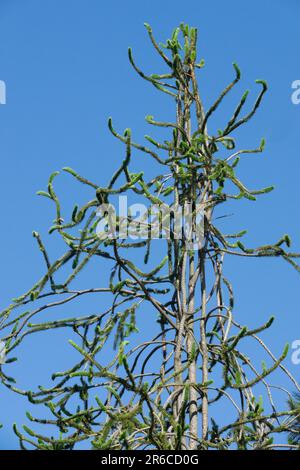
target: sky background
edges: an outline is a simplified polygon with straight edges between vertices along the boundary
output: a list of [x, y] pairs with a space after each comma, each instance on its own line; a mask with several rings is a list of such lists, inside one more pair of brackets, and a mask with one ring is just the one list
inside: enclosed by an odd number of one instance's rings
[[[124, 156], [123, 147], [112, 137], [107, 128], [107, 118], [112, 115], [117, 130], [131, 127], [137, 140], [150, 131], [144, 117], [149, 113], [162, 120], [173, 115], [172, 102], [137, 76], [128, 62], [127, 47], [132, 46], [136, 62], [148, 73], [159, 73], [162, 65], [151, 47], [143, 23], [150, 23], [159, 41], [164, 41], [181, 21], [199, 28], [199, 55], [207, 64], [199, 76], [199, 85], [205, 108], [209, 106], [233, 76], [232, 62], [239, 63], [243, 79], [236, 94], [229, 98], [216, 121], [224, 122], [224, 117], [230, 117], [235, 103], [245, 89], [250, 89], [250, 101], [255, 99], [258, 89], [254, 79], [263, 78], [269, 83], [269, 91], [255, 119], [239, 134], [239, 147], [254, 148], [264, 136], [268, 144], [263, 155], [246, 157], [238, 173], [247, 186], [257, 188], [274, 184], [277, 190], [258, 199], [258, 203], [238, 202], [221, 227], [231, 226], [231, 230], [250, 229], [246, 239], [250, 246], [277, 241], [283, 233], [289, 233], [294, 243], [293, 249], [300, 251], [299, 181], [300, 169], [299, 135], [300, 129], [300, 107], [291, 103], [292, 82], [300, 78], [300, 58], [298, 49], [300, 28], [300, 4], [297, 0], [207, 1], [152, 0], [104, 2], [100, 0], [0, 0], [0, 79], [5, 81], [7, 89], [7, 105], [0, 105], [1, 219], [0, 303], [2, 309], [15, 297], [29, 288], [42, 272], [43, 263], [31, 230], [38, 230], [50, 244], [52, 253], [59, 254], [61, 249], [54, 235], [47, 237], [47, 230], [55, 217], [50, 201], [35, 195], [36, 191], [46, 187], [49, 174], [67, 165], [101, 184], [106, 183]], [[265, 336], [275, 353], [280, 354], [285, 343], [300, 339], [299, 298], [299, 275], [285, 262], [278, 260], [248, 260], [236, 258], [226, 263], [226, 273], [233, 283], [237, 299], [236, 316], [251, 325], [263, 324], [273, 313], [276, 317], [272, 331]], [[59, 335], [48, 340], [43, 336], [36, 340], [33, 349], [27, 341], [27, 360], [15, 366], [21, 385], [34, 383], [51, 374], [53, 364], [60, 370], [68, 361], [68, 356], [61, 357]], [[14, 449], [19, 445], [11, 429], [12, 422], [24, 423], [27, 404], [23, 400], [0, 387], [0, 420], [5, 426], [0, 432], [0, 449]], [[57, 183], [61, 194], [65, 197], [67, 208], [85, 196], [80, 186], [68, 175], [62, 175]], [[152, 159], [136, 154], [134, 164], [137, 170], [152, 171]], [[98, 271], [94, 269], [84, 279], [85, 284], [102, 285], [94, 276]], [[300, 380], [300, 365], [293, 365], [289, 355], [286, 362], [296, 377]]]

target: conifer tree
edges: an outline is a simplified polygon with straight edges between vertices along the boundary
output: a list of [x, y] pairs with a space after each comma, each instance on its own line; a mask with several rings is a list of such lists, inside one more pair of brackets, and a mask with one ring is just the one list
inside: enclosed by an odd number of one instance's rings
[[[234, 132], [254, 117], [267, 90], [266, 81], [257, 80], [258, 94], [248, 112], [244, 111], [249, 100], [248, 91], [244, 93], [221, 130], [212, 130], [211, 119], [229, 92], [241, 81], [240, 67], [233, 63], [233, 78], [210, 107], [205, 111], [199, 92], [198, 77], [205, 62], [197, 57], [197, 29], [181, 23], [165, 44], [158, 44], [149, 25], [145, 24], [151, 42], [167, 72], [148, 75], [138, 67], [129, 48], [129, 60], [137, 74], [174, 103], [174, 121], [160, 121], [152, 116], [145, 118], [150, 126], [166, 133], [162, 142], [146, 134], [144, 143], [137, 143], [130, 128], [119, 133], [109, 118], [109, 130], [124, 146], [125, 156], [105, 187], [67, 167], [63, 169], [76, 183], [87, 186], [91, 194], [90, 199], [79, 208], [76, 204], [67, 222], [55, 186], [58, 171], [50, 176], [47, 190], [38, 192], [54, 204], [55, 220], [49, 231], [60, 237], [67, 249], [53, 262], [38, 232], [33, 233], [45, 262], [45, 273], [31, 288], [2, 311], [0, 319], [0, 373], [2, 385], [45, 410], [44, 419], [26, 413], [31, 425], [13, 426], [22, 448], [53, 449], [74, 449], [83, 442], [85, 447], [95, 449], [162, 449], [166, 450], [251, 449], [297, 448], [300, 442], [294, 422], [299, 423], [300, 411], [296, 401], [290, 398], [290, 406], [282, 409], [275, 402], [271, 377], [283, 373], [291, 382], [291, 389], [300, 392], [299, 384], [283, 364], [289, 348], [283, 345], [280, 357], [275, 356], [259, 335], [273, 325], [274, 317], [252, 329], [239, 322], [239, 311], [235, 312], [233, 287], [224, 273], [224, 259], [228, 257], [260, 258], [278, 257], [299, 271], [298, 254], [291, 251], [289, 235], [257, 247], [247, 246], [241, 240], [246, 231], [228, 234], [222, 232], [214, 213], [229, 202], [255, 201], [257, 196], [271, 192], [273, 186], [251, 190], [238, 176], [239, 165], [245, 155], [264, 151], [265, 141], [251, 149], [238, 149]], [[58, 329], [67, 330], [76, 359], [67, 370], [52, 373], [53, 385], [25, 391], [13, 378], [13, 354], [17, 354], [19, 346], [34, 335]], [[64, 309], [88, 296], [99, 311], [99, 296], [109, 304], [99, 312], [52, 319], [52, 311]], [[139, 219], [129, 212], [121, 216], [110, 209], [118, 198], [126, 195], [146, 205], [147, 211]], [[151, 209], [172, 207], [190, 207], [189, 231], [176, 228], [176, 218]], [[92, 260], [101, 274], [89, 289], [73, 287], [83, 269], [88, 270]], [[244, 349], [250, 340], [254, 354], [264, 354], [266, 358], [260, 368]], [[157, 175], [150, 178], [143, 171], [143, 158], [151, 158]], [[168, 237], [152, 238], [152, 230], [161, 227], [167, 219], [169, 223]], [[132, 159], [138, 155], [135, 166], [140, 165], [138, 173], [131, 172]], [[143, 327], [144, 322], [152, 322], [153, 328]], [[142, 236], [130, 239], [130, 233]]]

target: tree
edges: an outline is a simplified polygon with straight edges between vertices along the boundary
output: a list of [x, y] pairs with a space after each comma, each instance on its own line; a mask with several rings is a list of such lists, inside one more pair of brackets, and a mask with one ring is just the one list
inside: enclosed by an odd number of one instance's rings
[[[250, 191], [240, 180], [236, 172], [242, 155], [263, 152], [265, 141], [253, 150], [237, 150], [233, 133], [255, 115], [267, 90], [266, 81], [257, 80], [260, 91], [251, 111], [241, 117], [249, 92], [244, 93], [224, 129], [214, 133], [208, 131], [211, 117], [222, 103], [224, 98], [240, 80], [241, 74], [237, 65], [233, 64], [235, 77], [208, 110], [204, 110], [198, 88], [197, 73], [205, 64], [197, 59], [197, 30], [181, 23], [164, 45], [157, 44], [149, 24], [145, 25], [152, 44], [168, 69], [168, 73], [147, 75], [137, 66], [129, 48], [129, 60], [138, 74], [157, 89], [173, 100], [177, 118], [172, 122], [161, 122], [148, 115], [147, 122], [166, 131], [166, 140], [160, 142], [147, 135], [148, 146], [136, 143], [129, 128], [120, 135], [109, 119], [109, 130], [126, 146], [125, 158], [106, 186], [101, 187], [70, 168], [63, 169], [92, 191], [92, 199], [79, 208], [75, 206], [69, 222], [64, 222], [59, 198], [53, 187], [57, 172], [50, 176], [48, 190], [38, 192], [55, 204], [56, 220], [49, 233], [57, 232], [66, 246], [64, 254], [52, 263], [39, 233], [33, 232], [45, 261], [46, 273], [27, 292], [16, 299], [1, 314], [2, 346], [1, 382], [12, 391], [25, 396], [32, 403], [45, 405], [47, 412], [43, 419], [27, 414], [30, 421], [46, 427], [42, 434], [24, 425], [25, 434], [14, 427], [22, 448], [55, 449], [72, 449], [83, 440], [94, 449], [270, 449], [282, 446], [296, 448], [299, 441], [287, 444], [279, 438], [293, 431], [293, 423], [299, 419], [299, 407], [290, 403], [290, 409], [282, 410], [275, 405], [269, 377], [275, 370], [282, 371], [291, 381], [291, 386], [300, 392], [299, 385], [283, 364], [289, 346], [285, 346], [277, 359], [258, 335], [272, 325], [274, 318], [250, 330], [233, 317], [234, 301], [233, 288], [223, 272], [224, 255], [244, 257], [280, 257], [299, 271], [298, 254], [289, 251], [290, 239], [287, 234], [276, 242], [253, 248], [246, 247], [240, 240], [246, 231], [226, 235], [216, 226], [213, 216], [216, 207], [233, 200], [255, 200], [256, 196], [270, 192], [273, 187]], [[73, 339], [69, 341], [78, 354], [78, 360], [67, 370], [53, 373], [54, 386], [25, 391], [17, 387], [7, 373], [14, 358], [6, 358], [27, 336], [57, 328], [69, 330]], [[87, 296], [100, 294], [111, 299], [108, 308], [94, 314], [51, 320], [46, 313]], [[92, 259], [100, 263], [111, 263], [107, 284], [82, 290], [71, 288], [71, 284]], [[134, 195], [134, 201], [142, 201], [147, 209], [139, 218], [129, 211], [124, 215], [116, 214], [112, 202], [126, 194]], [[138, 150], [153, 160], [157, 173], [151, 180], [142, 172], [130, 172], [132, 151]], [[254, 352], [260, 346], [268, 361], [259, 369], [243, 349], [245, 341], [253, 341]], [[152, 339], [142, 324], [147, 314], [158, 331]], [[230, 418], [226, 423], [220, 413], [223, 406], [229, 410]], [[39, 323], [31, 323], [42, 310], [45, 320]], [[66, 277], [59, 284], [56, 279], [63, 273]], [[161, 235], [158, 241], [152, 233]], [[53, 425], [57, 432], [51, 436]]]
[[300, 448], [300, 396], [299, 391], [298, 393], [294, 393], [294, 396], [290, 396], [288, 402], [290, 410], [295, 414], [290, 422], [290, 429], [289, 438], [288, 442], [289, 442], [291, 446], [293, 446], [297, 448]]

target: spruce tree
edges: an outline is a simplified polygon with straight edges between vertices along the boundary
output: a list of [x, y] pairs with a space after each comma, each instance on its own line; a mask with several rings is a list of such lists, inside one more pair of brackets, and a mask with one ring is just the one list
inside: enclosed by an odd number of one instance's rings
[[[255, 201], [257, 196], [269, 193], [273, 187], [251, 190], [238, 177], [239, 165], [245, 155], [264, 151], [264, 140], [254, 149], [237, 149], [234, 132], [254, 117], [267, 90], [267, 82], [257, 79], [258, 95], [248, 112], [243, 111], [249, 102], [248, 92], [244, 93], [222, 130], [211, 130], [211, 118], [223, 103], [224, 98], [241, 80], [240, 68], [233, 63], [233, 80], [206, 111], [200, 96], [198, 82], [204, 62], [197, 57], [197, 29], [181, 23], [165, 44], [158, 44], [149, 25], [145, 24], [151, 42], [166, 69], [165, 73], [148, 75], [138, 67], [129, 48], [129, 60], [138, 75], [174, 102], [174, 121], [164, 122], [147, 115], [149, 125], [166, 133], [162, 142], [146, 134], [144, 143], [137, 143], [130, 128], [119, 133], [109, 118], [109, 130], [124, 145], [125, 157], [104, 187], [67, 167], [62, 170], [91, 191], [90, 199], [79, 208], [76, 204], [67, 222], [55, 186], [58, 171], [50, 176], [47, 190], [38, 192], [54, 204], [55, 220], [49, 231], [62, 238], [66, 250], [53, 262], [38, 232], [32, 232], [45, 261], [45, 273], [31, 288], [2, 311], [0, 323], [1, 336], [0, 369], [2, 385], [45, 410], [44, 419], [27, 413], [31, 426], [13, 426], [22, 448], [53, 449], [74, 449], [81, 443], [91, 449], [161, 449], [165, 450], [250, 449], [297, 448], [299, 443], [294, 424], [299, 422], [300, 410], [295, 400], [290, 399], [290, 406], [282, 409], [275, 402], [271, 380], [272, 373], [280, 371], [291, 380], [291, 389], [300, 392], [299, 385], [283, 363], [289, 348], [283, 345], [280, 357], [276, 358], [259, 335], [273, 325], [274, 317], [252, 329], [240, 323], [238, 312], [234, 311], [234, 289], [224, 273], [224, 258], [229, 257], [260, 258], [279, 257], [298, 271], [298, 254], [290, 251], [290, 237], [285, 235], [269, 244], [251, 248], [241, 241], [246, 232], [223, 233], [213, 213], [232, 202]], [[63, 328], [68, 332], [70, 347], [76, 350], [76, 361], [66, 370], [52, 373], [53, 386], [24, 391], [13, 378], [13, 356], [26, 338], [28, 348], [31, 335]], [[102, 296], [109, 305], [98, 312], [51, 319], [53, 310], [66, 308], [88, 295], [98, 311]], [[126, 195], [148, 207], [146, 213], [139, 219], [129, 212], [122, 216], [111, 209], [119, 197]], [[92, 260], [101, 275], [88, 290], [72, 287], [83, 269], [88, 270]], [[191, 208], [188, 233], [176, 224], [176, 217], [154, 209], [172, 207]], [[243, 346], [250, 341], [254, 356], [260, 348], [267, 360], [258, 368]], [[150, 178], [143, 170], [143, 158], [151, 158], [157, 175]], [[162, 227], [167, 220], [171, 229], [159, 239], [153, 237], [153, 231]], [[137, 153], [141, 159], [134, 163], [141, 168], [134, 174], [131, 163]], [[142, 325], [152, 321], [152, 329]]]

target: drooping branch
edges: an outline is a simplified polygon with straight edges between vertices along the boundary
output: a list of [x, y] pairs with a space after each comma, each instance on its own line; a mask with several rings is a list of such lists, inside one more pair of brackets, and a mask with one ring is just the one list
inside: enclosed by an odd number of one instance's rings
[[[168, 69], [166, 73], [148, 75], [139, 69], [129, 48], [129, 61], [138, 75], [174, 101], [174, 121], [163, 122], [147, 115], [147, 123], [166, 132], [166, 139], [162, 142], [146, 134], [147, 146], [134, 141], [130, 128], [120, 134], [113, 126], [111, 117], [108, 122], [109, 131], [125, 146], [125, 156], [105, 186], [100, 186], [67, 166], [63, 170], [91, 191], [90, 200], [80, 207], [75, 204], [69, 219], [64, 217], [60, 198], [53, 187], [58, 171], [50, 176], [47, 190], [38, 193], [54, 203], [55, 220], [49, 232], [61, 238], [67, 250], [53, 262], [38, 232], [33, 233], [45, 262], [45, 273], [34, 285], [1, 312], [0, 372], [2, 384], [10, 390], [27, 398], [29, 402], [46, 407], [44, 420], [27, 414], [29, 421], [58, 429], [52, 438], [24, 426], [25, 434], [15, 427], [21, 448], [54, 449], [73, 449], [80, 442], [97, 449], [264, 449], [299, 446], [299, 407], [296, 400], [290, 398], [288, 410], [280, 409], [273, 398], [270, 380], [281, 372], [290, 379], [292, 387], [299, 391], [299, 384], [283, 364], [288, 351], [286, 346], [278, 359], [258, 335], [272, 326], [274, 318], [252, 329], [240, 324], [234, 310], [234, 290], [223, 272], [227, 255], [250, 257], [280, 257], [299, 271], [298, 254], [288, 250], [292, 242], [286, 234], [274, 243], [250, 248], [240, 241], [246, 231], [229, 234], [223, 233], [214, 216], [215, 209], [230, 200], [256, 200], [255, 196], [270, 193], [272, 186], [257, 190], [248, 189], [237, 174], [241, 155], [261, 153], [264, 149], [264, 138], [258, 148], [237, 150], [233, 132], [252, 118], [258, 111], [267, 88], [265, 81], [257, 80], [262, 89], [250, 113], [240, 117], [248, 95], [246, 91], [222, 130], [211, 132], [211, 117], [224, 102], [225, 97], [241, 81], [241, 72], [235, 63], [235, 76], [205, 113], [199, 92], [198, 77], [204, 62], [197, 59], [197, 30], [181, 24], [163, 46], [157, 43], [150, 26], [146, 24], [151, 43]], [[13, 370], [11, 352], [17, 353], [19, 345], [34, 334], [57, 329], [65, 330], [77, 359], [69, 368], [52, 374], [53, 386], [23, 391], [7, 373]], [[110, 211], [115, 198], [128, 194], [142, 202], [147, 210], [138, 218], [129, 212], [121, 215]], [[103, 284], [80, 290], [71, 286], [90, 265], [91, 260], [97, 261]], [[131, 173], [132, 148], [152, 159], [158, 175], [149, 180], [145, 172]], [[52, 313], [88, 296], [96, 311], [53, 319]], [[171, 207], [192, 208], [188, 231], [181, 225], [178, 230], [176, 218], [163, 210]], [[268, 362], [259, 369], [244, 351], [245, 340], [253, 340], [253, 347], [260, 347]], [[226, 420], [215, 411], [223, 402], [229, 410]], [[161, 227], [165, 229], [163, 240], [151, 235]], [[279, 436], [290, 432], [290, 443], [281, 442]], [[257, 384], [265, 391], [263, 398], [255, 396]], [[111, 264], [104, 283], [103, 262]], [[154, 324], [151, 332], [143, 325], [146, 319]], [[220, 147], [225, 147], [226, 156], [218, 157]], [[162, 211], [151, 213], [153, 205]], [[108, 304], [98, 302], [99, 294]], [[135, 345], [128, 345], [132, 337]], [[114, 221], [114, 230], [108, 230]]]

